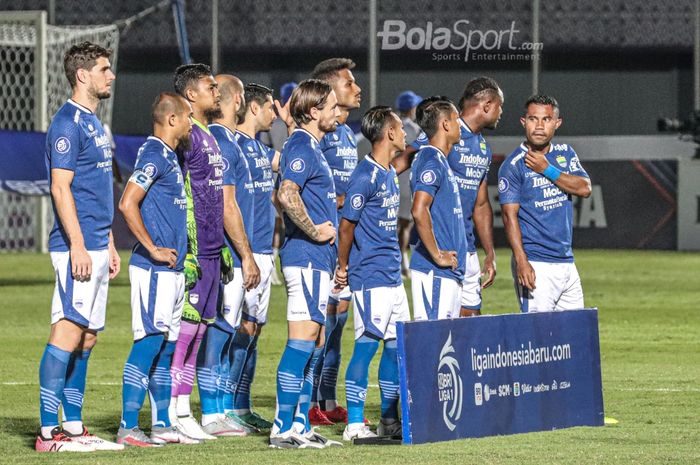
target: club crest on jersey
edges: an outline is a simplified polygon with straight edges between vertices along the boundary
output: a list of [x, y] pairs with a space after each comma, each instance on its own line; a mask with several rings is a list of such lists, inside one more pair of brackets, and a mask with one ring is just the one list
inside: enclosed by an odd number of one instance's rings
[[487, 147], [485, 141], [481, 140], [479, 145], [481, 152], [485, 155], [487, 151]]
[[332, 136], [335, 141], [338, 141], [339, 140], [339, 136], [335, 133], [334, 132]]
[[559, 166], [563, 168], [567, 166], [566, 158], [562, 155], [558, 155], [556, 158], [556, 160], [559, 165]]
[[465, 143], [463, 139], [460, 139], [459, 144], [462, 148], [465, 144]]
[[147, 176], [151, 178], [155, 177], [157, 173], [157, 167], [152, 163], [146, 163], [142, 169], [142, 172]]
[[55, 148], [58, 153], [63, 154], [64, 154], [70, 150], [70, 141], [65, 137], [61, 137], [56, 140], [55, 144]]
[[300, 172], [304, 171], [305, 167], [305, 165], [304, 160], [300, 158], [295, 158], [290, 164], [290, 169], [294, 172]]
[[189, 300], [192, 305], [196, 305], [199, 301], [199, 295], [197, 294], [191, 294], [193, 293], [189, 294]]
[[252, 146], [248, 145], [247, 147], [249, 152], [253, 152], [254, 150], [254, 148]]
[[500, 178], [498, 182], [498, 189], [500, 193], [506, 192], [509, 188], [509, 184], [506, 178]]
[[420, 178], [422, 183], [430, 185], [434, 183], [436, 179], [436, 177], [435, 173], [431, 170], [427, 170], [422, 173]]
[[364, 197], [360, 194], [356, 194], [352, 196], [351, 201], [351, 205], [353, 209], [358, 210], [364, 205]]

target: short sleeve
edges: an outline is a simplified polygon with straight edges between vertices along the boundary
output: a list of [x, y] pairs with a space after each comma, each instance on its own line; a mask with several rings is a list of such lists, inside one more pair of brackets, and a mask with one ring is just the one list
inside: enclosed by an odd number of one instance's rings
[[571, 175], [589, 178], [588, 174], [582, 166], [579, 159], [577, 154], [573, 148], [569, 147], [569, 151], [568, 158], [569, 160], [567, 172]]
[[238, 166], [240, 155], [238, 151], [238, 148], [235, 143], [223, 142], [225, 143], [220, 143], [224, 165], [223, 180], [223, 185], [236, 186], [236, 171], [238, 170]]
[[514, 165], [509, 158], [502, 165], [499, 171], [498, 187], [499, 193], [499, 200], [500, 204], [519, 204], [521, 201], [520, 196], [522, 180], [521, 172], [517, 161]]
[[285, 162], [282, 173], [282, 181], [289, 180], [297, 184], [300, 188], [304, 187], [308, 179], [313, 175], [315, 159], [314, 154], [308, 150], [295, 150], [285, 155]]
[[346, 193], [346, 199], [342, 211], [342, 217], [350, 221], [355, 222], [359, 221], [361, 215], [367, 203], [375, 192], [375, 185], [371, 183], [366, 174], [358, 172], [350, 177]]
[[429, 144], [428, 136], [424, 133], [426, 132], [421, 131], [418, 136], [410, 145], [417, 150], [419, 150], [421, 146], [423, 146]]
[[134, 183], [147, 192], [154, 182], [163, 175], [164, 170], [167, 169], [166, 161], [164, 157], [159, 153], [151, 151], [143, 151], [138, 157], [132, 174], [129, 181]]
[[51, 169], [64, 169], [74, 171], [76, 170], [78, 156], [80, 152], [80, 138], [81, 130], [80, 126], [72, 121], [53, 127], [48, 135], [48, 142], [50, 153], [50, 165]]
[[434, 157], [416, 166], [415, 177], [416, 175], [414, 192], [420, 191], [425, 192], [435, 197], [441, 183], [441, 174], [445, 167]]

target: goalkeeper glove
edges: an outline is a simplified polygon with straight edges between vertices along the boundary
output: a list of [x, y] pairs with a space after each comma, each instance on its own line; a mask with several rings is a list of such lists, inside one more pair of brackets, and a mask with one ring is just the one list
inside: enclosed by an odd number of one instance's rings
[[202, 272], [197, 259], [195, 255], [187, 253], [184, 264], [184, 269], [186, 289], [189, 290], [193, 288], [198, 280], [202, 278]]
[[220, 264], [221, 274], [221, 280], [224, 285], [230, 283], [233, 279], [234, 275], [234, 271], [233, 258], [229, 248], [225, 245], [221, 250]]

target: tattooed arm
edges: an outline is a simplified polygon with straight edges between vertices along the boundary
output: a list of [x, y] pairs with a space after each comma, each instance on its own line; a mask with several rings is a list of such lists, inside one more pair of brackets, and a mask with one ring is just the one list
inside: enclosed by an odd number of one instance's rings
[[300, 194], [300, 188], [297, 184], [290, 180], [284, 180], [279, 188], [277, 198], [283, 210], [290, 219], [307, 235], [313, 240], [317, 242], [323, 242], [330, 241], [331, 244], [335, 241], [336, 231], [331, 222], [327, 221], [318, 225], [314, 224], [309, 216]]

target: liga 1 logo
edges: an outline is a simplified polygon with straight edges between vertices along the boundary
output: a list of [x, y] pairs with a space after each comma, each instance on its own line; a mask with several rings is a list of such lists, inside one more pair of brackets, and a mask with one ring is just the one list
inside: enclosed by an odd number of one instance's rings
[[463, 404], [463, 383], [460, 374], [460, 368], [459, 363], [454, 356], [455, 350], [452, 344], [451, 331], [440, 353], [440, 359], [437, 370], [438, 399], [442, 403], [443, 417], [444, 423], [450, 431], [454, 430], [461, 416]]

